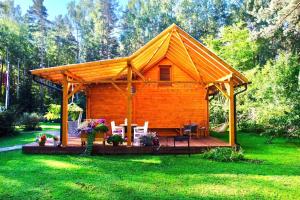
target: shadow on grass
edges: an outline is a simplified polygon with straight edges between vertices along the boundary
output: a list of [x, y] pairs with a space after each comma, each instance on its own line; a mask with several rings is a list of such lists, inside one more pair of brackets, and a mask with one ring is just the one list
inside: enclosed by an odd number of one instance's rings
[[[266, 199], [280, 191], [292, 192], [282, 184], [270, 179], [270, 175], [274, 175], [293, 180], [295, 174], [282, 171], [268, 171], [269, 168], [254, 169], [256, 165], [252, 166], [242, 163], [219, 163], [200, 159], [200, 156], [193, 156], [190, 158], [185, 156], [101, 156], [84, 158], [75, 156], [54, 156], [24, 155], [19, 152], [5, 153], [9, 155], [2, 157], [1, 162], [6, 161], [4, 166], [0, 169], [2, 180], [0, 197], [17, 199], [23, 197], [27, 197], [33, 199], [72, 199], [123, 199], [125, 198], [132, 199], [212, 199], [255, 198]], [[274, 192], [271, 194], [260, 194], [259, 188], [267, 187], [267, 189]], [[246, 188], [241, 187], [241, 185], [246, 186]]]
[[[300, 165], [299, 150], [297, 146], [284, 143], [280, 140], [272, 146], [264, 147], [260, 138], [252, 137], [245, 134], [240, 137], [241, 141], [245, 147], [246, 154], [257, 159], [266, 159], [266, 162], [259, 164], [245, 162], [229, 163], [218, 162], [202, 159], [200, 154], [189, 157], [185, 155], [169, 155], [159, 156], [143, 155], [131, 156], [127, 155], [113, 156], [97, 156], [89, 157], [58, 155], [24, 155], [19, 151], [0, 154], [0, 199], [103, 199], [271, 199], [291, 199], [299, 195], [300, 175]], [[285, 149], [286, 154], [281, 156]]]

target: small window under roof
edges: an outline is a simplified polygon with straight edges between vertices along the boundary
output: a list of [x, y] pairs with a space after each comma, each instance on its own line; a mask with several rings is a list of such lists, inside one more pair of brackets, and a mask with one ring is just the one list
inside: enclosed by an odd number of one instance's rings
[[[171, 65], [160, 65], [159, 68], [159, 80], [162, 81], [171, 81]], [[159, 85], [171, 85], [171, 83], [162, 83]]]

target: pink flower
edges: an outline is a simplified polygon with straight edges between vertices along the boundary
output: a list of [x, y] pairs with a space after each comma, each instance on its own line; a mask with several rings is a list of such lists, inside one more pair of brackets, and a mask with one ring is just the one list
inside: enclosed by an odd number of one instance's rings
[[98, 118], [97, 123], [101, 124], [105, 124], [106, 120], [105, 122], [105, 119], [101, 119], [103, 118], [99, 119]]

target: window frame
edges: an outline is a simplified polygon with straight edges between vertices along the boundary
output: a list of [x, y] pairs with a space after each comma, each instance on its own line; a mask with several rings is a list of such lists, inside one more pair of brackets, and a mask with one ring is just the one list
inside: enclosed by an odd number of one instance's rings
[[[158, 80], [161, 81], [167, 81], [165, 80], [161, 80], [161, 70], [162, 68], [167, 69], [169, 69], [169, 81], [172, 81], [173, 80], [172, 65], [167, 65], [167, 64], [165, 65], [159, 65], [158, 68], [159, 68], [158, 73]], [[165, 82], [163, 83], [159, 83], [159, 86], [172, 86], [172, 83]]]

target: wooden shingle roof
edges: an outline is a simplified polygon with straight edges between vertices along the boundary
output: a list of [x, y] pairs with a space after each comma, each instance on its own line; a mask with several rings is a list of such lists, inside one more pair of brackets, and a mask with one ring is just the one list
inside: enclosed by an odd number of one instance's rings
[[197, 81], [202, 81], [207, 84], [217, 81], [223, 81], [232, 78], [235, 86], [244, 84], [248, 82], [247, 78], [224, 61], [201, 43], [192, 37], [175, 24], [174, 23], [130, 56], [126, 57], [107, 60], [102, 60], [90, 62], [75, 64], [54, 67], [31, 70], [32, 74], [51, 81], [55, 83], [61, 84], [64, 74], [69, 74], [87, 84], [103, 80], [109, 80], [119, 74], [126, 74], [126, 67], [129, 62], [141, 74], [157, 64], [161, 60], [166, 57], [172, 62], [182, 69]]

